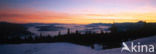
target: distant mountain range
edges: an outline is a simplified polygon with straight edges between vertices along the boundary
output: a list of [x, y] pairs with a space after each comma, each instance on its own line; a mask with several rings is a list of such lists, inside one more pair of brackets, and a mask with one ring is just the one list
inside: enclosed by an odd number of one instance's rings
[[[0, 33], [1, 31], [0, 35], [5, 36], [21, 36], [26, 34], [30, 34], [32, 32], [27, 30], [31, 27], [37, 28], [39, 33], [39, 31], [56, 31], [65, 30], [69, 28], [72, 30], [77, 30], [77, 29], [82, 32], [84, 32], [88, 30], [95, 31], [97, 32], [97, 30], [101, 30], [108, 31], [108, 28], [112, 26], [114, 24], [104, 23], [95, 23], [83, 25], [66, 24], [54, 23], [46, 23], [48, 24], [44, 23], [32, 23], [20, 24], [12, 23], [4, 22], [0, 22]], [[142, 27], [142, 24], [143, 26], [144, 22], [138, 22], [136, 23], [114, 23], [118, 29], [118, 31], [125, 31], [129, 29], [136, 29]], [[58, 25], [60, 26], [57, 26]], [[56, 32], [55, 33], [56, 35]]]

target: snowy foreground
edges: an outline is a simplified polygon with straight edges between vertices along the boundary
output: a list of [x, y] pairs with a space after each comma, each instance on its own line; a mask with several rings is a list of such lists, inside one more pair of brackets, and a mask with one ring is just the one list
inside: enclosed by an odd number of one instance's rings
[[[0, 54], [156, 54], [156, 50], [155, 48], [155, 52], [153, 53], [146, 53], [148, 52], [140, 53], [134, 53], [126, 51], [122, 52], [121, 53], [121, 48], [117, 48], [104, 50], [96, 50], [92, 49], [89, 47], [79, 45], [68, 43], [39, 43], [37, 44], [12, 44], [4, 45], [0, 45]], [[155, 47], [156, 48], [156, 36], [154, 36], [152, 37], [139, 39], [132, 41], [135, 42], [140, 42], [142, 44], [153, 44]], [[131, 41], [127, 42], [126, 42], [129, 46]]]

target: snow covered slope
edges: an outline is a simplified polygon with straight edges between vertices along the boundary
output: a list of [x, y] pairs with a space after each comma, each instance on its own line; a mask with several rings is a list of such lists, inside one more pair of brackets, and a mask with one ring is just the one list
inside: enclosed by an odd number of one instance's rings
[[[0, 45], [0, 54], [156, 54], [156, 50], [155, 48], [155, 52], [153, 53], [145, 53], [147, 52], [143, 53], [131, 53], [126, 51], [122, 52], [121, 53], [121, 48], [117, 48], [105, 50], [97, 50], [99, 51], [90, 48], [90, 47], [83, 46], [69, 43], [40, 43], [36, 44], [12, 44], [4, 45]], [[156, 48], [156, 45], [156, 36], [154, 36], [152, 37], [139, 39], [132, 41], [135, 42], [140, 42], [142, 44], [151, 44], [155, 45]], [[129, 45], [131, 41], [127, 42], [125, 42]]]
[[13, 45], [15, 44], [5, 45], [0, 45], [0, 54], [89, 54], [93, 53], [93, 50], [91, 48], [83, 46], [73, 44], [69, 43], [42, 43], [38, 44], [17, 44]]
[[105, 50], [98, 51], [98, 54], [156, 54], [156, 36], [152, 36], [154, 37], [143, 38], [131, 41], [126, 42], [126, 43], [129, 47], [130, 46], [132, 41], [135, 45], [137, 42], [140, 42], [141, 45], [147, 45], [151, 44], [154, 45], [155, 49], [154, 47], [155, 51], [154, 53], [144, 52], [138, 52], [140, 53], [136, 52], [131, 52], [125, 51], [121, 52], [121, 48], [118, 48]]

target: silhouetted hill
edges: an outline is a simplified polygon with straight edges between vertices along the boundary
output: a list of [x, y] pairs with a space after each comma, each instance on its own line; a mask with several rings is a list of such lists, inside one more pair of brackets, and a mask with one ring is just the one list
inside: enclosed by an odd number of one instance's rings
[[94, 23], [86, 25], [86, 27], [92, 27], [103, 26], [111, 26], [113, 24], [101, 23]]
[[146, 23], [142, 22], [138, 22], [136, 23], [117, 23], [113, 24], [118, 28], [118, 31], [122, 31], [131, 30], [135, 30], [140, 28], [144, 26], [143, 25]]
[[30, 33], [30, 32], [26, 30], [28, 29], [21, 24], [10, 23], [4, 22], [0, 22], [0, 36], [6, 36], [4, 37], [9, 36], [18, 36], [25, 35]]

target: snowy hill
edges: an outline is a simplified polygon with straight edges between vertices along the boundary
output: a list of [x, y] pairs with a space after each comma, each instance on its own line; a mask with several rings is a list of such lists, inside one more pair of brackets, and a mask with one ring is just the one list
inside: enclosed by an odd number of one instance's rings
[[[121, 48], [117, 48], [105, 50], [96, 50], [92, 49], [89, 47], [79, 45], [68, 43], [40, 43], [36, 44], [11, 44], [5, 45], [7, 44], [3, 45], [0, 45], [0, 54], [156, 54], [156, 53], [146, 53], [147, 52], [143, 53], [131, 53], [126, 51], [122, 52], [121, 53]], [[152, 37], [139, 39], [132, 41], [135, 42], [141, 42], [141, 44], [151, 44], [155, 45], [156, 48], [156, 37], [156, 36], [154, 36]], [[127, 42], [126, 42], [129, 46], [131, 41]], [[155, 50], [156, 52], [156, 50], [155, 48]]]
[[89, 54], [93, 53], [93, 50], [91, 48], [83, 46], [73, 44], [69, 43], [42, 43], [38, 44], [18, 44], [4, 45], [0, 45], [0, 54]]
[[121, 48], [118, 48], [105, 50], [98, 51], [98, 54], [156, 54], [156, 36], [152, 36], [154, 37], [143, 38], [135, 40], [126, 42], [126, 43], [129, 47], [131, 44], [131, 42], [137, 43], [138, 42], [139, 42], [143, 45], [147, 45], [151, 44], [154, 45], [155, 49], [154, 47], [155, 51], [154, 53], [142, 52], [137, 53], [139, 52], [132, 52], [134, 53], [126, 51], [121, 52]]

